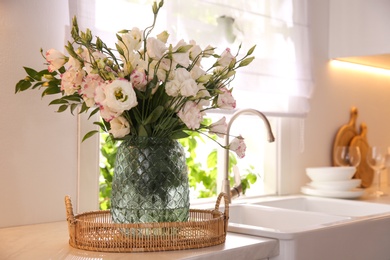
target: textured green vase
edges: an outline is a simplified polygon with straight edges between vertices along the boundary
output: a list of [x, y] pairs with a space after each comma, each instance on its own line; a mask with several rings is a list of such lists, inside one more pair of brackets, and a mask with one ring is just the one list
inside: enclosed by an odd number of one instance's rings
[[124, 141], [118, 148], [114, 171], [114, 176], [112, 184], [111, 211], [113, 221], [117, 223], [139, 223], [162, 222], [180, 222], [187, 221], [189, 216], [189, 187], [186, 160], [183, 147], [175, 140], [163, 138], [149, 137], [133, 137]]

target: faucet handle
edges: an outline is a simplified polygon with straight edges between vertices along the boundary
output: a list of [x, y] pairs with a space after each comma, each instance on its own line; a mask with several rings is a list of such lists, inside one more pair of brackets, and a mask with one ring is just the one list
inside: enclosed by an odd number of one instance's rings
[[235, 186], [239, 186], [241, 183], [241, 177], [239, 169], [237, 165], [234, 165], [233, 168], [234, 178], [235, 182]]

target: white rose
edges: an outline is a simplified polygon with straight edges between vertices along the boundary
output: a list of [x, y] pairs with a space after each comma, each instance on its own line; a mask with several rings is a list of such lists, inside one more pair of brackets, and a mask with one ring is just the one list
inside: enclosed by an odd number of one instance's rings
[[128, 110], [134, 107], [138, 104], [136, 95], [131, 83], [132, 82], [122, 79], [118, 80], [114, 80], [106, 86], [104, 91], [106, 96], [104, 103], [109, 109], [115, 112], [121, 113], [126, 110]]
[[130, 126], [128, 121], [122, 116], [120, 116], [115, 118], [110, 121], [110, 125], [111, 129], [109, 131], [113, 136], [115, 138], [121, 138], [129, 134], [130, 132]]
[[163, 42], [153, 37], [149, 37], [147, 40], [147, 45], [146, 43], [147, 50], [147, 54], [148, 54], [150, 58], [158, 60], [162, 58], [167, 48]]
[[49, 64], [48, 69], [51, 73], [52, 72], [59, 69], [66, 63], [68, 59], [64, 54], [57, 50], [53, 49], [49, 49], [46, 53], [46, 59]]
[[188, 128], [194, 130], [199, 128], [202, 120], [202, 116], [200, 110], [195, 102], [191, 101], [189, 101], [185, 103], [185, 105], [178, 111], [178, 116]]

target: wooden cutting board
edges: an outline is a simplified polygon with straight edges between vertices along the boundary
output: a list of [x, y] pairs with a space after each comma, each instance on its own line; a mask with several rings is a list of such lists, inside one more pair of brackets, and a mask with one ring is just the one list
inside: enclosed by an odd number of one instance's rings
[[358, 135], [358, 133], [356, 127], [356, 120], [358, 115], [358, 111], [356, 107], [352, 107], [350, 111], [350, 119], [348, 123], [348, 124], [341, 126], [338, 131], [335, 137], [333, 145], [332, 156], [332, 162], [333, 166], [337, 166], [336, 164], [335, 155], [336, 147], [341, 146], [349, 146], [350, 143], [354, 137]]
[[368, 164], [366, 159], [369, 148], [370, 147], [367, 140], [367, 126], [365, 123], [361, 123], [361, 133], [353, 138], [350, 144], [351, 148], [353, 146], [359, 147], [361, 155], [361, 159], [360, 163], [357, 168], [356, 175], [355, 173], [354, 178], [363, 180], [362, 181], [361, 186], [365, 188], [368, 188], [372, 184], [374, 176], [374, 171]]

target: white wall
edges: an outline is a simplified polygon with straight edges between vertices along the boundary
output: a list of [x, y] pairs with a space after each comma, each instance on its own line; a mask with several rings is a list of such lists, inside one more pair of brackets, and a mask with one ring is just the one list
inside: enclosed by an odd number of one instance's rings
[[52, 47], [63, 51], [65, 31], [65, 25], [69, 23], [67, 0], [0, 0], [0, 72], [1, 84], [0, 105], [1, 109], [0, 118], [0, 188], [1, 200], [0, 227], [61, 220], [65, 219], [64, 196], [68, 195], [76, 198], [77, 182], [77, 118], [67, 113], [57, 114], [54, 107], [48, 107], [51, 98], [40, 98], [40, 91], [29, 91], [14, 95], [15, 84], [18, 80], [24, 78], [25, 74], [22, 66], [44, 69], [44, 61], [39, 52], [40, 47], [46, 50]]
[[[289, 120], [290, 128], [284, 133], [285, 141], [283, 149], [287, 149], [282, 166], [282, 173], [284, 177], [282, 181], [282, 194], [299, 192], [300, 187], [309, 181], [305, 174], [305, 168], [312, 166], [331, 166], [331, 154], [334, 138], [340, 126], [348, 122], [350, 107], [354, 106], [358, 108], [357, 126], [364, 122], [368, 125], [368, 141], [370, 145], [381, 145], [390, 146], [390, 76], [372, 72], [366, 72], [353, 69], [333, 67], [329, 62], [328, 49], [329, 26], [329, 1], [319, 0], [309, 0], [310, 28], [312, 46], [311, 50], [313, 59], [312, 66], [315, 89], [310, 102], [311, 110], [308, 116], [304, 121], [304, 149], [302, 153], [300, 145], [301, 124], [300, 120]], [[345, 14], [345, 19], [348, 19], [348, 14]]]

